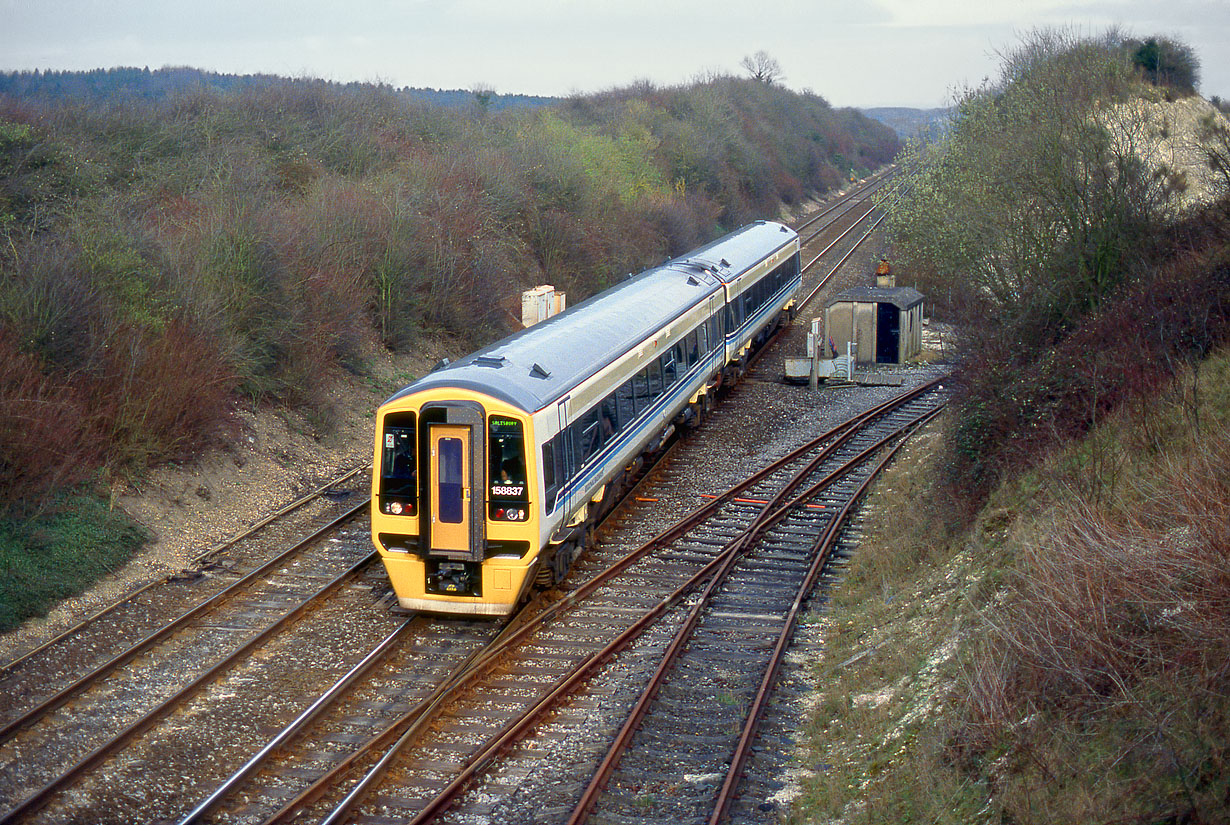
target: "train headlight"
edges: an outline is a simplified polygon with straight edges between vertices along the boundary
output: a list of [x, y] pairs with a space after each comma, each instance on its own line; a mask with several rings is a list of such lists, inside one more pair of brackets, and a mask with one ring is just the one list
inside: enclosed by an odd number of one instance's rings
[[401, 502], [393, 501], [388, 506], [388, 511], [392, 514], [396, 515], [400, 515], [403, 511], [403, 506]]

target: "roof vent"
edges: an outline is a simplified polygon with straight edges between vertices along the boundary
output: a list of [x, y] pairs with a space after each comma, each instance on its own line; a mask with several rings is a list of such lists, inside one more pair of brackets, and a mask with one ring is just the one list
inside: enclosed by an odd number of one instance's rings
[[476, 357], [473, 363], [478, 366], [501, 368], [507, 361], [506, 357], [500, 356], [485, 355]]
[[442, 359], [432, 368], [432, 372], [442, 369], [450, 364], [450, 361], [447, 357]]
[[731, 266], [729, 262], [724, 258], [722, 258], [719, 262], [721, 266], [728, 268]]
[[687, 281], [688, 285], [698, 286], [701, 284], [695, 277], [690, 275]]
[[551, 372], [536, 362], [535, 362], [530, 371], [531, 376], [543, 379], [550, 378]]

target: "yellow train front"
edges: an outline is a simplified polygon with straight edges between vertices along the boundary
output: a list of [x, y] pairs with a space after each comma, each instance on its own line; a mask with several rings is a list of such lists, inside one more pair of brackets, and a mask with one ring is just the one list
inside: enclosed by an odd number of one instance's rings
[[559, 582], [596, 523], [627, 483], [642, 453], [658, 448], [677, 424], [696, 419], [723, 374], [739, 366], [751, 342], [780, 320], [800, 282], [798, 234], [777, 223], [759, 222], [626, 281], [550, 319], [428, 374], [385, 402], [377, 411], [372, 498], [372, 534], [402, 608], [421, 611], [494, 616], [510, 614], [536, 581]]
[[396, 397], [379, 408], [372, 516], [373, 536], [403, 608], [497, 616], [509, 612], [528, 586], [527, 573], [532, 569], [539, 541], [539, 518], [532, 510], [528, 474], [538, 472], [525, 448], [530, 425], [526, 415], [505, 402], [465, 388], [449, 387], [416, 391]]

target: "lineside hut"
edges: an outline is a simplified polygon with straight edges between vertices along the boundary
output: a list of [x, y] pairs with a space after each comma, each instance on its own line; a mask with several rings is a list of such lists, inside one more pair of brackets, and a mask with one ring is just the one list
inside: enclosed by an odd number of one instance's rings
[[843, 292], [828, 302], [825, 311], [825, 357], [830, 358], [847, 354], [847, 343], [852, 342], [857, 346], [855, 364], [886, 363], [903, 363], [920, 353], [924, 299], [921, 293], [911, 288], [893, 286], [891, 278], [882, 278], [880, 286], [859, 286]]

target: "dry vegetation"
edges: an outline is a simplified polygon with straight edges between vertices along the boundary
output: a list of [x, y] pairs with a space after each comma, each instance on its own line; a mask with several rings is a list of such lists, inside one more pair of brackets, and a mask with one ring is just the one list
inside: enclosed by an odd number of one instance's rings
[[1150, 401], [1110, 416], [1089, 436], [994, 491], [971, 530], [952, 523], [953, 504], [944, 488], [929, 483], [943, 454], [939, 429], [912, 446], [871, 500], [869, 534], [823, 621], [829, 642], [818, 678], [822, 687], [799, 759], [808, 774], [793, 821], [884, 822], [1230, 822], [1230, 464], [1230, 350], [1221, 350]]

